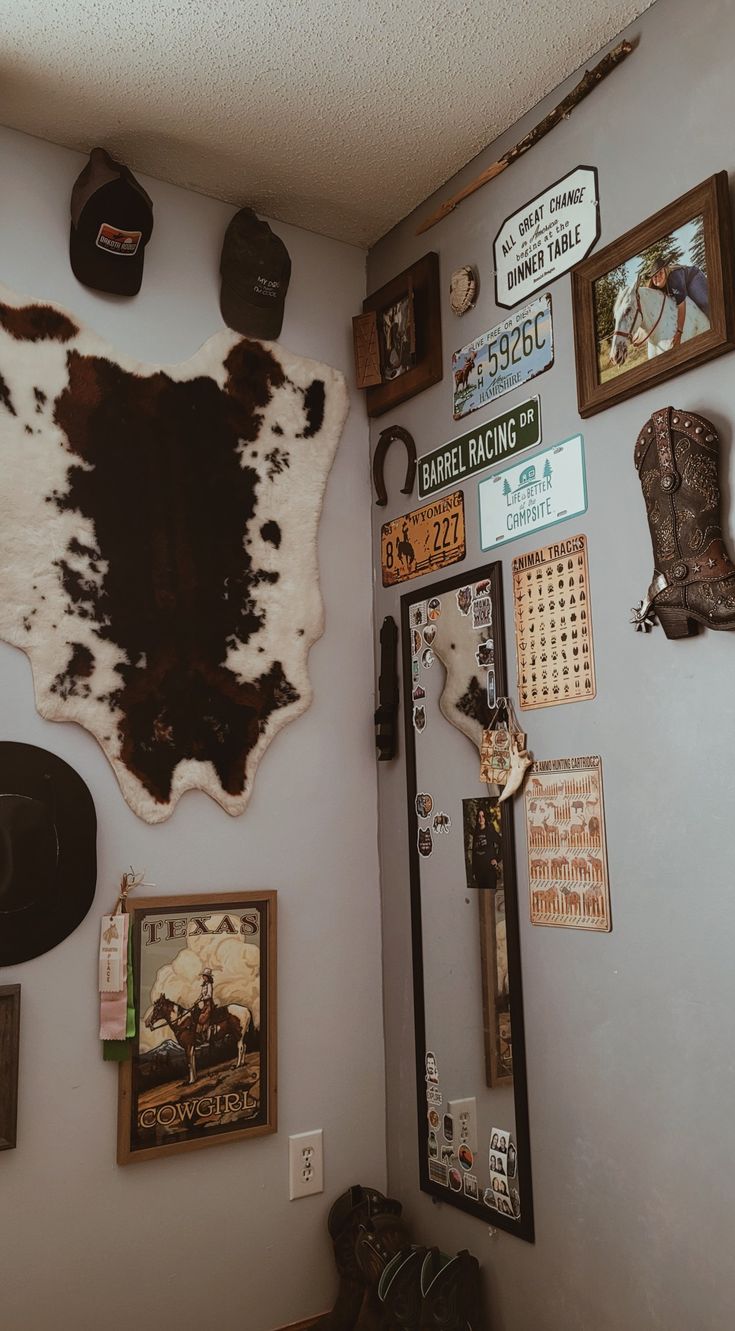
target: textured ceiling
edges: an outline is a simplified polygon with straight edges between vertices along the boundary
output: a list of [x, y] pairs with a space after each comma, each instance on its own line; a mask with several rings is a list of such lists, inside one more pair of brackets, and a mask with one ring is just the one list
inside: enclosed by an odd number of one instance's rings
[[137, 170], [236, 204], [249, 203], [263, 214], [359, 245], [372, 243], [651, 4], [648, 0], [286, 0], [0, 0], [0, 122], [85, 152], [98, 142]]

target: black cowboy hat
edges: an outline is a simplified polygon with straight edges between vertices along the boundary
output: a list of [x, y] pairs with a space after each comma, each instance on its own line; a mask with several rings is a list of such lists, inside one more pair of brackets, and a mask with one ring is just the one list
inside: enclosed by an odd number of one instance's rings
[[93, 901], [96, 884], [96, 815], [92, 797], [82, 778], [61, 758], [36, 746], [0, 740], [0, 967], [20, 963], [49, 951], [73, 932], [85, 917]]
[[645, 272], [645, 277], [650, 278], [663, 269], [668, 266], [668, 260], [659, 257], [651, 262]]

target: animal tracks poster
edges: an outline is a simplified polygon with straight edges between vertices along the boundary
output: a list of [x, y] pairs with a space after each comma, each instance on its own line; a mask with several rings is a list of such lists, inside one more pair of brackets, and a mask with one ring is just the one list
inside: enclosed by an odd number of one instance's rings
[[609, 931], [611, 927], [601, 764], [599, 755], [534, 762], [526, 788], [526, 810], [531, 924]]
[[586, 535], [579, 535], [513, 558], [513, 589], [517, 658], [517, 680], [520, 707], [530, 709], [593, 698], [596, 692]]
[[130, 903], [136, 1019], [132, 1058], [121, 1064], [118, 1129], [118, 1163], [275, 1131], [275, 892], [157, 898]]

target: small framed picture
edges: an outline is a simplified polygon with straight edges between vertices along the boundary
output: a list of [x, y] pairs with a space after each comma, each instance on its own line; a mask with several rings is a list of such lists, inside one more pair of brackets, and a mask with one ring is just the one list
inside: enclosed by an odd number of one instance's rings
[[365, 391], [369, 417], [377, 417], [442, 379], [441, 316], [438, 255], [431, 251], [363, 301], [363, 313], [375, 315], [380, 381]]
[[389, 382], [410, 371], [415, 363], [415, 332], [413, 290], [411, 285], [408, 290], [390, 305], [379, 312], [378, 323], [378, 336], [380, 351], [380, 363], [382, 382]]
[[579, 415], [588, 417], [735, 347], [731, 225], [727, 172], [717, 173], [571, 270]]
[[275, 1034], [276, 896], [275, 891], [159, 897], [128, 902], [133, 950], [136, 1027], [132, 1058], [120, 1064], [118, 1115], [118, 1164], [123, 1164], [276, 1131], [276, 1038]]

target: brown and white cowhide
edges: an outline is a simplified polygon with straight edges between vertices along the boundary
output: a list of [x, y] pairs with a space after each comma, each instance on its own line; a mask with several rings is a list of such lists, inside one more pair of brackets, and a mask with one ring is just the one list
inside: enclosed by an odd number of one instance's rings
[[483, 673], [478, 669], [476, 658], [477, 640], [466, 617], [459, 609], [456, 594], [452, 592], [442, 596], [442, 610], [432, 648], [446, 670], [444, 687], [439, 700], [440, 710], [447, 720], [468, 737], [477, 748], [481, 748], [483, 731], [489, 725], [491, 713], [487, 700], [487, 687]]
[[0, 286], [0, 636], [29, 654], [38, 710], [46, 719], [78, 722], [95, 736], [112, 764], [127, 803], [149, 823], [167, 818], [186, 789], [203, 789], [233, 815], [245, 810], [259, 759], [279, 729], [305, 711], [312, 699], [307, 667], [308, 650], [324, 629], [315, 542], [324, 490], [348, 407], [344, 377], [324, 365], [292, 355], [276, 344], [250, 341], [228, 331], [215, 335], [186, 363], [163, 367], [142, 364], [117, 354], [60, 308], [18, 298]]

